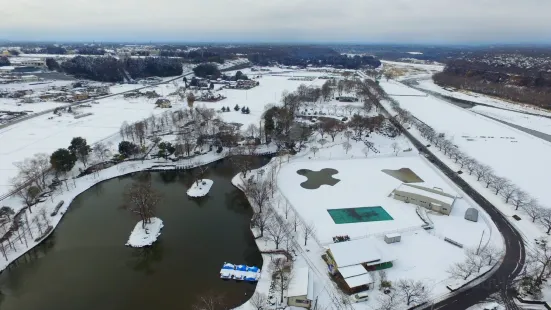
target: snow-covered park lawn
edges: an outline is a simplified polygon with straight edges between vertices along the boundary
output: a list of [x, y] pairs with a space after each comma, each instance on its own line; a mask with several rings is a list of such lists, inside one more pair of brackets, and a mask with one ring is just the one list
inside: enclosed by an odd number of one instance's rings
[[134, 228], [126, 244], [127, 246], [136, 247], [143, 247], [148, 246], [154, 243], [160, 235], [163, 227], [163, 221], [158, 218], [154, 217], [150, 219], [150, 223], [143, 225], [143, 221], [139, 221]]
[[[348, 160], [296, 160], [282, 166], [278, 176], [278, 186], [281, 193], [293, 207], [303, 222], [312, 223], [316, 228], [316, 235], [322, 246], [332, 243], [332, 237], [346, 235], [353, 239], [369, 237], [382, 239], [386, 233], [399, 232], [402, 236], [401, 242], [387, 245], [397, 258], [393, 267], [386, 270], [388, 277], [393, 281], [406, 278], [421, 280], [429, 285], [434, 296], [447, 293], [446, 284], [455, 282], [447, 271], [452, 264], [463, 261], [466, 252], [442, 239], [448, 238], [463, 244], [465, 248], [477, 247], [482, 237], [483, 244], [489, 243], [501, 249], [503, 242], [499, 233], [482, 209], [467, 197], [423, 158], [416, 154], [410, 156], [388, 157]], [[415, 184], [430, 187], [438, 187], [446, 192], [457, 196], [450, 216], [428, 211], [428, 217], [434, 224], [434, 229], [427, 231], [421, 227], [424, 223], [416, 212], [416, 206], [396, 200], [390, 196], [391, 192], [400, 185], [401, 181], [380, 170], [385, 169], [396, 170], [407, 167], [425, 182]], [[394, 220], [337, 224], [326, 210], [349, 208], [381, 206]], [[312, 171], [319, 171], [325, 168], [335, 169], [339, 172], [331, 176], [340, 181], [333, 185], [323, 185], [316, 189], [304, 189], [300, 184], [308, 179], [296, 172], [300, 169], [308, 169]], [[472, 222], [464, 219], [466, 209], [472, 207], [478, 209], [481, 216], [478, 222]]]
[[198, 181], [200, 182], [194, 182], [187, 192], [187, 195], [191, 197], [202, 197], [207, 195], [211, 188], [213, 184], [213, 181], [209, 179], [202, 179]]

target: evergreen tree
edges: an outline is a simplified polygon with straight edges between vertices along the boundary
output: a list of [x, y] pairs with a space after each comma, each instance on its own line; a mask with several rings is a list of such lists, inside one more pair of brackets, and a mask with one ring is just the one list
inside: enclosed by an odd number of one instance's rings
[[53, 169], [58, 173], [62, 173], [69, 172], [74, 166], [77, 159], [75, 155], [68, 150], [63, 148], [60, 148], [51, 155], [50, 159], [50, 163]]

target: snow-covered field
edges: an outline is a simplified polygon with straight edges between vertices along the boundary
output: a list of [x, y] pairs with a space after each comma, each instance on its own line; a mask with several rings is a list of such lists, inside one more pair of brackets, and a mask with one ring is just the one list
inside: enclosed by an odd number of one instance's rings
[[[17, 173], [16, 167], [12, 164], [36, 153], [51, 153], [59, 148], [67, 147], [73, 137], [81, 136], [87, 140], [89, 144], [101, 141], [114, 144], [120, 141], [118, 133], [120, 127], [123, 122], [133, 123], [148, 117], [152, 114], [159, 114], [169, 110], [187, 108], [187, 104], [173, 97], [168, 97], [172, 102], [172, 109], [163, 109], [155, 108], [155, 99], [140, 98], [125, 100], [122, 95], [96, 100], [100, 103], [89, 108], [80, 108], [83, 113], [91, 112], [93, 115], [75, 120], [72, 114], [65, 114], [59, 117], [54, 115], [44, 115], [10, 126], [0, 130], [0, 189], [0, 195], [9, 191], [10, 181]], [[264, 75], [259, 80], [260, 86], [247, 90], [223, 90], [219, 93], [229, 98], [219, 102], [213, 103], [196, 102], [194, 106], [202, 106], [214, 109], [218, 111], [224, 106], [230, 107], [232, 111], [218, 114], [222, 119], [228, 122], [236, 122], [244, 124], [243, 131], [250, 124], [258, 125], [266, 104], [280, 104], [281, 95], [283, 91], [293, 92], [301, 84], [323, 85], [324, 80], [318, 79], [311, 82], [289, 80], [289, 76], [320, 76], [326, 73], [318, 72], [297, 71], [287, 73], [283, 76], [276, 76]], [[154, 90], [164, 98], [174, 91], [184, 84], [180, 80], [175, 83], [170, 83], [152, 87], [147, 90]], [[236, 105], [249, 107], [251, 113], [246, 115], [232, 109]], [[115, 91], [125, 91], [141, 85], [133, 84], [114, 86], [120, 88]], [[256, 73], [244, 68], [243, 73], [252, 76]], [[281, 72], [280, 68], [272, 68]], [[263, 75], [260, 71], [256, 75]]]
[[550, 135], [551, 135], [551, 118], [548, 118], [539, 116], [531, 115], [494, 108], [482, 106], [476, 106], [469, 110], [484, 115], [504, 121], [510, 123]]
[[467, 91], [450, 91], [441, 87], [441, 86], [435, 84], [431, 78], [420, 80], [418, 80], [418, 87], [424, 89], [440, 93], [441, 94], [452, 97], [489, 105], [502, 108], [544, 115], [551, 116], [551, 112], [542, 109], [535, 106], [521, 103], [511, 102], [488, 96]]
[[[483, 163], [491, 166], [497, 175], [508, 178], [538, 200], [545, 206], [551, 206], [551, 194], [545, 181], [551, 174], [551, 164], [548, 159], [551, 153], [551, 144], [533, 136], [454, 105], [450, 104], [431, 96], [425, 97], [395, 96], [401, 107], [411, 112], [414, 116], [432, 127], [438, 132], [443, 132], [464, 152]], [[387, 92], [394, 94], [402, 94], [423, 93], [393, 81], [387, 82], [382, 80], [381, 85]]]
[[[447, 293], [446, 285], [454, 282], [447, 271], [452, 264], [463, 260], [465, 251], [444, 241], [444, 237], [454, 240], [469, 248], [476, 247], [484, 233], [483, 242], [502, 248], [501, 236], [487, 215], [472, 201], [423, 158], [416, 154], [406, 156], [396, 156], [350, 160], [293, 160], [288, 164], [283, 165], [278, 177], [278, 186], [282, 194], [299, 214], [302, 222], [313, 223], [317, 229], [316, 234], [321, 244], [331, 243], [333, 236], [348, 235], [352, 238], [373, 237], [382, 239], [385, 233], [400, 232], [402, 236], [402, 241], [388, 246], [398, 257], [392, 268], [386, 270], [388, 277], [393, 281], [405, 278], [410, 278], [424, 281], [430, 287], [433, 297]], [[453, 206], [452, 213], [448, 216], [429, 211], [428, 215], [434, 226], [433, 231], [426, 231], [420, 227], [423, 223], [417, 214], [415, 206], [394, 199], [388, 195], [402, 182], [381, 171], [383, 169], [399, 169], [408, 167], [425, 182], [415, 184], [441, 187], [444, 191], [458, 196]], [[327, 210], [334, 209], [362, 207], [368, 206], [382, 206], [395, 220], [346, 224], [335, 224]], [[323, 185], [317, 189], [305, 189], [299, 185], [307, 179], [296, 172], [300, 169], [318, 171], [325, 168], [331, 168], [339, 171], [333, 177], [340, 180], [335, 186]], [[468, 207], [477, 208], [482, 216], [478, 222], [471, 222], [464, 219], [465, 212]]]
[[161, 234], [161, 230], [163, 227], [163, 221], [158, 218], [154, 217], [150, 219], [150, 223], [143, 225], [143, 221], [139, 221], [134, 228], [131, 233], [127, 243], [126, 244], [127, 246], [136, 247], [138, 248], [148, 246], [154, 243]]
[[[320, 227], [317, 236], [321, 243], [331, 243], [334, 236], [343, 235], [349, 235], [352, 239], [394, 231], [418, 230], [424, 224], [416, 214], [415, 207], [389, 197], [392, 191], [403, 182], [381, 171], [385, 169], [396, 170], [403, 168], [409, 168], [425, 181], [425, 186], [442, 188], [451, 194], [455, 194], [449, 186], [427, 165], [416, 155], [414, 156], [348, 160], [338, 160], [296, 161], [282, 167], [278, 179], [278, 186], [284, 195], [299, 213], [304, 221], [315, 223], [316, 227]], [[368, 207], [381, 206], [395, 220], [347, 224], [335, 224], [327, 210], [334, 209]], [[341, 181], [332, 186], [323, 184], [317, 189], [304, 189], [300, 184], [308, 179], [296, 172], [301, 169], [308, 169], [312, 171], [319, 171], [326, 168], [334, 169], [339, 172], [332, 177]]]

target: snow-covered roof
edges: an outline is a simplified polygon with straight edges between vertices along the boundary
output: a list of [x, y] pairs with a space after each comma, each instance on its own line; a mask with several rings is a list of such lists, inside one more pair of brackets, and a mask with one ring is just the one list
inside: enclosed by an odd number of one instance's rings
[[[403, 192], [419, 195], [423, 196], [440, 201], [447, 204], [452, 205], [455, 199], [456, 198], [446, 196], [445, 193], [441, 194], [432, 192], [428, 190], [422, 189], [424, 188], [420, 186], [418, 187], [409, 186], [411, 185], [404, 183], [402, 183], [396, 190]], [[431, 188], [426, 188], [429, 189]]]
[[0, 71], [10, 71], [15, 69], [15, 67], [11, 66], [2, 66], [4, 67], [0, 67]]
[[332, 255], [339, 269], [344, 267], [366, 263], [379, 264], [396, 260], [394, 253], [392, 252], [387, 244], [377, 239], [371, 238], [364, 238], [356, 240], [331, 244], [329, 246]]
[[367, 270], [360, 264], [356, 265], [354, 265], [346, 267], [339, 268], [338, 270], [340, 274], [341, 274], [343, 278], [347, 278], [360, 275], [367, 273]]
[[309, 278], [309, 267], [303, 267], [301, 268], [297, 268], [293, 270], [293, 276], [290, 283], [289, 282], [289, 287], [286, 295], [292, 297], [297, 296], [308, 296]]
[[347, 278], [344, 279], [347, 284], [350, 288], [358, 287], [359, 286], [373, 283], [373, 278], [372, 280], [371, 276], [367, 273], [361, 275]]
[[385, 237], [390, 238], [394, 238], [402, 236], [398, 233], [389, 233], [391, 234], [386, 234]]

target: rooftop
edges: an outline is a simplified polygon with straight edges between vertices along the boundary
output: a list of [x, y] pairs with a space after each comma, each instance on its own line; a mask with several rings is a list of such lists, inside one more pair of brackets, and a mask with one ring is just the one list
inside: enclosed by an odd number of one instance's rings
[[372, 238], [364, 238], [356, 240], [331, 244], [328, 247], [338, 267], [339, 268], [356, 265], [364, 263], [379, 264], [396, 260], [396, 257], [387, 244], [380, 240]]
[[293, 271], [293, 275], [287, 291], [287, 295], [292, 297], [297, 296], [308, 296], [310, 291], [312, 290], [310, 283], [309, 267], [303, 267], [301, 268], [295, 268]]
[[347, 278], [344, 279], [350, 289], [351, 288], [357, 287], [359, 286], [373, 283], [374, 282], [369, 273], [365, 273], [365, 274]]
[[429, 191], [431, 188], [419, 186], [415, 186], [415, 187], [405, 183], [402, 183], [396, 190], [408, 193], [420, 195], [434, 199], [443, 202], [447, 204], [452, 205], [455, 199], [455, 198], [447, 196], [451, 194], [449, 194], [442, 192], [442, 194], [437, 193]]

